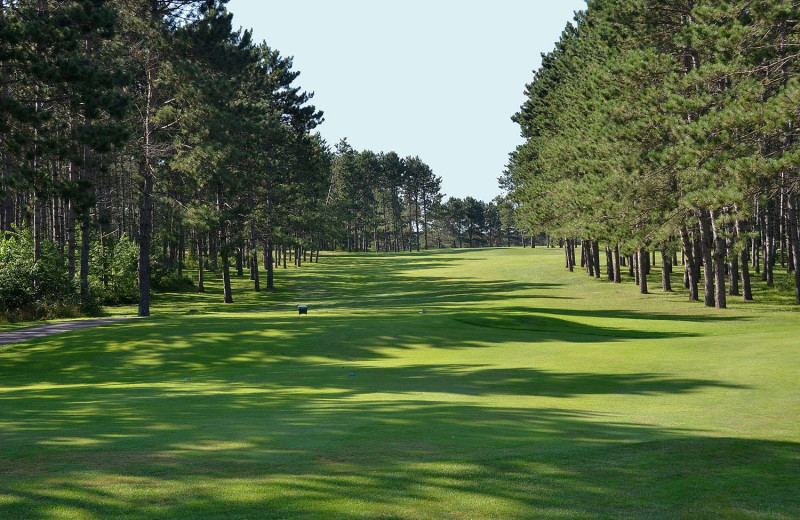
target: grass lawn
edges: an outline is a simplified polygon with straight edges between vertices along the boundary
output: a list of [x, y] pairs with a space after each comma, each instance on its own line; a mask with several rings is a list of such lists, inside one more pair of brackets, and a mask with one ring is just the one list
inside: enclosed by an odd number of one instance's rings
[[[731, 309], [719, 311], [686, 301], [685, 293], [640, 296], [632, 283], [616, 285], [563, 271], [562, 251], [538, 248], [438, 252], [398, 255], [328, 255], [318, 264], [278, 272], [279, 292], [253, 294], [246, 279], [235, 279], [235, 306], [222, 306], [219, 279], [209, 279], [206, 294], [163, 295], [156, 300], [153, 317], [0, 348], [0, 519], [393, 519], [798, 519], [800, 508], [800, 312], [774, 297], [769, 303], [744, 304], [731, 297]], [[309, 303], [310, 316], [297, 316], [296, 304]]]

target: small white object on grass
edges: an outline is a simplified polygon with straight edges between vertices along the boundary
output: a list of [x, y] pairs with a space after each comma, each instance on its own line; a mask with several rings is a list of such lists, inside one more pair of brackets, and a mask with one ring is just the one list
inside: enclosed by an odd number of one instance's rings
[[191, 381], [191, 378], [189, 377], [187, 377], [183, 380], [186, 381]]
[[426, 310], [424, 309], [423, 309], [418, 313], [422, 314], [426, 314]]

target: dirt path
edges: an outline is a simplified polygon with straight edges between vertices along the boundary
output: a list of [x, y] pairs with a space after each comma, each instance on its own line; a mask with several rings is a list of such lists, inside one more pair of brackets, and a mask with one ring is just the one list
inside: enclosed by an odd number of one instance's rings
[[132, 317], [117, 317], [115, 318], [109, 318], [82, 320], [67, 321], [13, 330], [5, 332], [0, 332], [0, 346], [3, 346], [28, 340], [80, 329], [94, 327], [106, 324], [132, 319]]

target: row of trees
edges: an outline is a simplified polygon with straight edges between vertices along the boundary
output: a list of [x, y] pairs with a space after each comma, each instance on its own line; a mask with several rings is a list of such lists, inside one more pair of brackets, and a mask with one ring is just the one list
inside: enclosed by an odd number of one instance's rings
[[488, 203], [469, 196], [463, 199], [451, 197], [438, 208], [435, 214], [437, 219], [435, 228], [438, 247], [451, 247], [455, 248], [470, 247], [524, 246], [528, 244], [535, 246], [535, 237], [526, 236], [524, 229], [518, 228], [515, 216], [515, 206], [508, 198], [499, 196]]
[[312, 247], [319, 228], [328, 179], [329, 159], [324, 143], [312, 132], [323, 117], [309, 102], [312, 97], [293, 84], [298, 74], [292, 70], [292, 61], [265, 44], [254, 43], [249, 32], [235, 30], [224, 0], [0, 0], [0, 231], [15, 231], [15, 248], [26, 241], [23, 230], [30, 231], [34, 259], [22, 274], [1, 265], [0, 292], [28, 291], [29, 299], [40, 300], [47, 290], [42, 279], [43, 252], [52, 244], [63, 257], [69, 280], [78, 277], [81, 301], [93, 301], [93, 282], [99, 280], [101, 292], [115, 282], [113, 255], [131, 242], [138, 246], [137, 269], [139, 315], [149, 315], [152, 277], [168, 272], [180, 277], [188, 256], [200, 268], [199, 289], [203, 291], [202, 268], [221, 266], [226, 302], [232, 302], [230, 272], [232, 261], [250, 267], [258, 291], [258, 252], [263, 252], [269, 287], [278, 248]]
[[418, 156], [401, 158], [396, 152], [378, 153], [367, 150], [359, 152], [354, 150], [345, 139], [336, 145], [332, 161], [331, 180], [326, 209], [327, 221], [333, 224], [327, 236], [348, 251], [407, 251], [437, 248], [479, 247], [524, 244], [527, 238], [516, 227], [513, 204], [507, 198], [499, 197], [488, 203], [469, 197], [463, 199], [451, 197], [445, 201], [441, 189], [441, 180]]
[[394, 152], [376, 154], [371, 151], [356, 152], [345, 139], [337, 143], [332, 163], [330, 188], [327, 200], [332, 221], [343, 225], [333, 233], [348, 251], [366, 251], [372, 246], [377, 251], [398, 251], [428, 248], [429, 229], [432, 219], [432, 209], [438, 205], [441, 199], [441, 178], [434, 175], [433, 170], [418, 157], [401, 158]]
[[274, 267], [318, 259], [320, 249], [397, 251], [436, 247], [494, 245], [519, 239], [505, 205], [453, 198], [442, 204], [441, 181], [419, 157], [400, 158], [396, 153], [355, 152], [344, 139], [332, 151], [315, 131], [323, 116], [310, 102], [312, 96], [296, 87], [292, 61], [264, 43], [255, 43], [248, 31], [235, 30], [224, 0], [0, 0], [0, 233], [0, 314], [38, 304], [56, 310], [70, 303], [90, 309], [102, 303], [138, 302], [140, 316], [149, 315], [151, 290], [194, 284], [183, 277], [186, 266], [198, 270], [197, 289], [203, 291], [204, 270], [221, 270], [225, 302], [232, 302], [231, 271], [249, 272], [255, 291], [261, 290], [260, 265], [266, 272], [266, 288], [274, 288]]
[[[700, 298], [699, 284], [703, 284], [705, 305], [725, 307], [727, 292], [751, 299], [750, 272], [753, 266], [771, 286], [778, 263], [794, 273], [797, 300], [800, 304], [800, 242], [798, 212], [800, 189], [800, 142], [797, 135], [800, 92], [799, 63], [800, 6], [788, 0], [589, 0], [587, 9], [577, 14], [526, 89], [527, 100], [515, 118], [526, 141], [512, 153], [509, 166], [501, 182], [518, 208], [516, 216], [530, 228], [564, 238], [568, 268], [575, 264], [574, 243], [581, 240], [588, 258], [599, 258], [602, 243], [616, 273], [627, 255], [635, 266], [642, 293], [647, 292], [646, 272], [652, 260], [647, 252], [661, 249], [664, 273], [669, 273], [679, 251], [685, 260], [685, 283], [693, 300]], [[666, 276], [663, 289], [670, 290]]]

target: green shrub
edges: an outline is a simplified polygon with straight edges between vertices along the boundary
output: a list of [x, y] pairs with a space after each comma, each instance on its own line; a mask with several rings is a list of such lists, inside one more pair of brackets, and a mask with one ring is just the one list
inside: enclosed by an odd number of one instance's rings
[[[70, 279], [67, 262], [63, 255], [52, 242], [45, 241], [41, 245], [41, 257], [38, 264], [34, 264], [33, 239], [31, 231], [15, 232], [6, 232], [0, 241], [0, 311], [13, 318], [28, 319], [75, 316], [78, 311], [79, 301], [78, 292], [74, 282]], [[38, 274], [39, 280], [39, 290], [38, 299], [34, 287], [35, 278]]]
[[52, 308], [76, 306], [79, 304], [79, 292], [75, 282], [69, 277], [69, 268], [65, 256], [59, 251], [54, 243], [47, 241], [41, 244], [41, 258], [36, 268], [40, 281], [40, 288], [41, 304], [46, 308]]
[[82, 315], [95, 316], [101, 314], [102, 308], [104, 301], [103, 293], [102, 289], [99, 290], [90, 283], [87, 293], [80, 298], [80, 312]]
[[90, 258], [90, 286], [96, 298], [100, 300], [101, 304], [112, 305], [136, 303], [138, 299], [138, 245], [125, 235], [118, 240], [109, 239], [103, 247], [99, 241], [93, 242]]
[[179, 276], [175, 273], [166, 272], [158, 267], [161, 266], [154, 266], [151, 276], [151, 285], [154, 290], [162, 292], [178, 292], [192, 290], [195, 286], [193, 280], [187, 276]]
[[33, 306], [35, 302], [34, 282], [35, 272], [35, 266], [33, 260], [33, 250], [31, 233], [6, 232], [0, 241], [0, 312], [9, 313]]
[[139, 297], [138, 290], [138, 259], [139, 249], [137, 244], [125, 235], [114, 245], [112, 256], [110, 263], [111, 269], [111, 279], [110, 290], [111, 294], [107, 296], [115, 303], [136, 303]]

